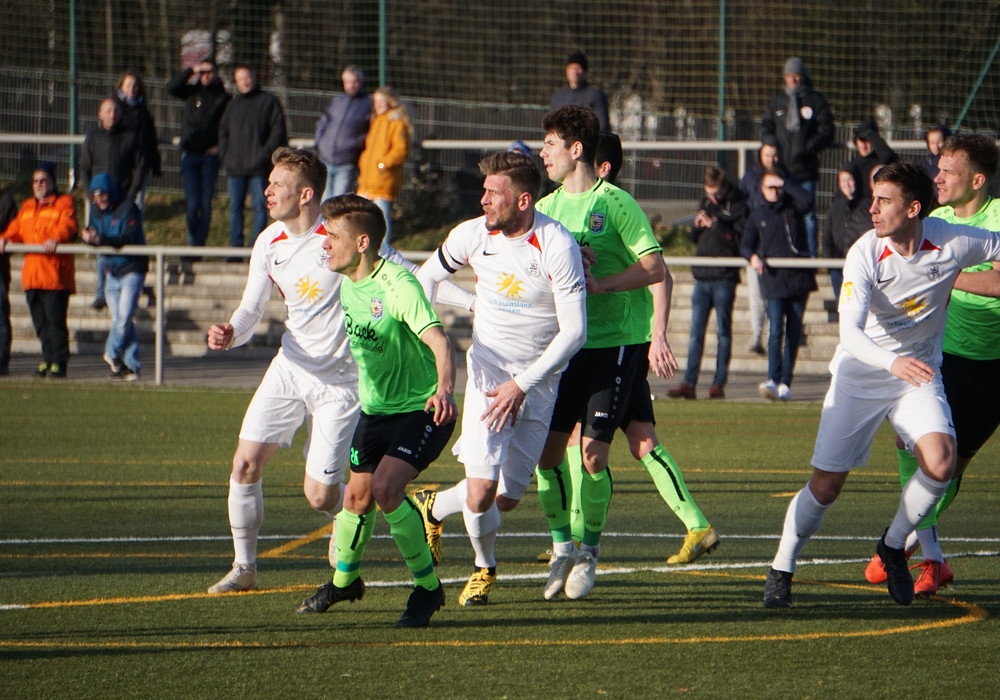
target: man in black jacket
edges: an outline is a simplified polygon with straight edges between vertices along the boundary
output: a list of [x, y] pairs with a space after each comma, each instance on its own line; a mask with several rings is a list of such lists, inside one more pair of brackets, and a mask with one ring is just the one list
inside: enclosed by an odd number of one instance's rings
[[180, 142], [182, 151], [181, 172], [186, 201], [186, 220], [189, 246], [205, 246], [211, 222], [212, 204], [220, 165], [218, 141], [219, 124], [230, 98], [219, 77], [214, 60], [206, 58], [196, 65], [181, 72], [167, 83], [166, 90], [172, 95], [185, 101], [182, 112]]
[[[835, 131], [833, 114], [825, 97], [814, 89], [802, 58], [794, 57], [786, 61], [784, 69], [784, 90], [773, 97], [761, 122], [761, 140], [765, 143], [773, 143], [779, 147], [783, 163], [792, 173], [801, 187], [814, 195], [819, 178], [819, 152], [833, 144]], [[811, 257], [817, 257], [817, 223], [814, 205], [806, 215], [805, 222], [808, 239], [808, 252]]]
[[[718, 340], [716, 370], [707, 398], [723, 398], [731, 355], [732, 319], [736, 288], [740, 275], [738, 267], [693, 266], [692, 271], [695, 281], [692, 297], [692, 315], [686, 372], [683, 381], [677, 388], [669, 390], [668, 395], [675, 398], [696, 399], [696, 388], [701, 362], [708, 317], [711, 309], [715, 307]], [[724, 171], [718, 167], [708, 167], [704, 176], [704, 198], [694, 220], [691, 236], [696, 244], [696, 256], [725, 257], [738, 257], [749, 204], [742, 192], [730, 183]]]
[[234, 77], [238, 92], [225, 110], [219, 128], [219, 148], [222, 165], [226, 169], [230, 204], [230, 246], [244, 247], [244, 203], [249, 190], [253, 215], [253, 222], [249, 243], [252, 248], [257, 236], [267, 223], [267, 202], [264, 192], [272, 168], [271, 155], [277, 148], [287, 144], [287, 136], [285, 118], [281, 104], [276, 98], [260, 89], [256, 74], [249, 66], [240, 65], [235, 68]]

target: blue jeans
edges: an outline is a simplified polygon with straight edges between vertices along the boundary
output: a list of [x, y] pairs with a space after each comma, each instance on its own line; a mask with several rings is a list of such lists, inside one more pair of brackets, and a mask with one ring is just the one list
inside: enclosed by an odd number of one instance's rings
[[835, 303], [839, 305], [840, 292], [843, 282], [843, 274], [842, 269], [834, 268], [829, 270], [830, 278], [834, 296]]
[[357, 186], [358, 167], [353, 164], [334, 165], [326, 164], [328, 174], [326, 188], [323, 195], [323, 200], [338, 196], [355, 191]]
[[[816, 214], [816, 206], [814, 201], [813, 207], [805, 215], [804, 220], [807, 236], [809, 253], [810, 257], [814, 258], [818, 257], [818, 224]], [[803, 189], [815, 195], [817, 185], [817, 181], [806, 181], [799, 184]]]
[[144, 283], [145, 273], [134, 272], [118, 277], [108, 274], [106, 285], [106, 299], [112, 322], [105, 348], [106, 355], [121, 362], [136, 373], [140, 372], [139, 345], [138, 334], [133, 320]]
[[209, 231], [212, 213], [212, 203], [220, 166], [218, 156], [185, 152], [181, 156], [181, 170], [183, 186], [186, 202], [186, 220], [189, 246], [205, 246]]
[[710, 311], [714, 306], [716, 314], [718, 343], [716, 369], [712, 384], [721, 388], [726, 386], [731, 355], [732, 327], [732, 314], [734, 303], [736, 282], [732, 281], [696, 281], [691, 297], [692, 313], [687, 364], [684, 382], [696, 387], [703, 353], [705, 334]]
[[383, 214], [386, 224], [386, 231], [384, 239], [384, 243], [390, 243], [391, 237], [393, 201], [384, 199], [376, 198], [372, 201], [379, 207]]
[[96, 286], [94, 300], [105, 300], [106, 296], [105, 292], [107, 272], [107, 266], [106, 257], [102, 254], [98, 254], [95, 259]]
[[769, 324], [768, 353], [768, 378], [778, 384], [791, 385], [794, 367], [802, 332], [804, 311], [809, 294], [794, 297], [767, 300], [767, 315]]
[[248, 191], [253, 215], [253, 224], [249, 244], [249, 248], [253, 246], [257, 236], [265, 227], [267, 223], [267, 209], [264, 191], [267, 185], [267, 178], [262, 176], [240, 177], [229, 176], [228, 181], [230, 228], [230, 246], [235, 247], [243, 247], [244, 241], [244, 204]]

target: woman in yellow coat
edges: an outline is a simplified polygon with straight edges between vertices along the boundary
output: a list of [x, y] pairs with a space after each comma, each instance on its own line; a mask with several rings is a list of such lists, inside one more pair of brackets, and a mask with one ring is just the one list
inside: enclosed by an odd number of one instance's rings
[[391, 230], [392, 206], [402, 187], [403, 169], [408, 152], [412, 128], [404, 107], [391, 89], [384, 86], [373, 92], [373, 106], [374, 112], [369, 129], [364, 150], [361, 155], [359, 163], [358, 194], [375, 202], [383, 212], [387, 227], [385, 241], [389, 243]]

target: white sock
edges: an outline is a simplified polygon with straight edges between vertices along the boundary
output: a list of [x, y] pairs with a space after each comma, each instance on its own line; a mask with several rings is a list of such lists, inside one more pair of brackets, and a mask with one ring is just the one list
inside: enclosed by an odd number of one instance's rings
[[907, 483], [902, 490], [899, 507], [895, 516], [884, 536], [886, 546], [892, 548], [904, 548], [907, 536], [937, 504], [951, 480], [942, 482], [934, 480], [919, 469]]
[[466, 506], [463, 510], [465, 524], [475, 555], [475, 566], [481, 568], [492, 568], [496, 566], [495, 551], [495, 542], [501, 519], [499, 511], [494, 502], [485, 513], [474, 513]]
[[794, 573], [796, 569], [796, 561], [804, 546], [820, 527], [829, 505], [824, 506], [817, 501], [807, 485], [795, 495], [789, 504], [784, 523], [782, 535], [777, 552], [772, 564], [772, 568], [779, 571]]
[[254, 564], [256, 560], [257, 539], [264, 513], [262, 481], [251, 484], [241, 484], [231, 481], [228, 501], [229, 509], [229, 517], [235, 553], [235, 562], [243, 564]]
[[915, 548], [919, 542], [917, 532], [913, 530], [907, 537], [904, 549], [909, 550]]
[[598, 560], [600, 545], [589, 545], [581, 543], [580, 548], [582, 552], [589, 552], [592, 556], [594, 560]]
[[574, 552], [575, 546], [572, 540], [565, 542], [553, 542], [552, 549], [554, 555], [572, 555]]
[[944, 558], [940, 545], [936, 526], [918, 530], [916, 532], [917, 541], [919, 541], [923, 559], [943, 562]]
[[468, 493], [467, 481], [463, 479], [454, 486], [448, 489], [437, 492], [431, 514], [434, 518], [440, 522], [449, 516], [463, 511], [467, 499]]

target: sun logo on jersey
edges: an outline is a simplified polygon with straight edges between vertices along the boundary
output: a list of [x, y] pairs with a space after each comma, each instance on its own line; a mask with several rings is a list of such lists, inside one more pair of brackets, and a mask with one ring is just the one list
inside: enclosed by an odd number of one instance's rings
[[520, 299], [525, 291], [522, 283], [516, 279], [515, 275], [511, 273], [504, 273], [498, 276], [498, 291], [503, 294], [509, 299]]
[[908, 317], [912, 318], [918, 315], [926, 309], [929, 306], [924, 298], [909, 297], [902, 302], [901, 308], [906, 311]]
[[315, 302], [321, 297], [322, 292], [317, 283], [313, 281], [307, 276], [298, 281], [296, 285], [296, 290], [301, 298], [305, 299], [309, 302]]

